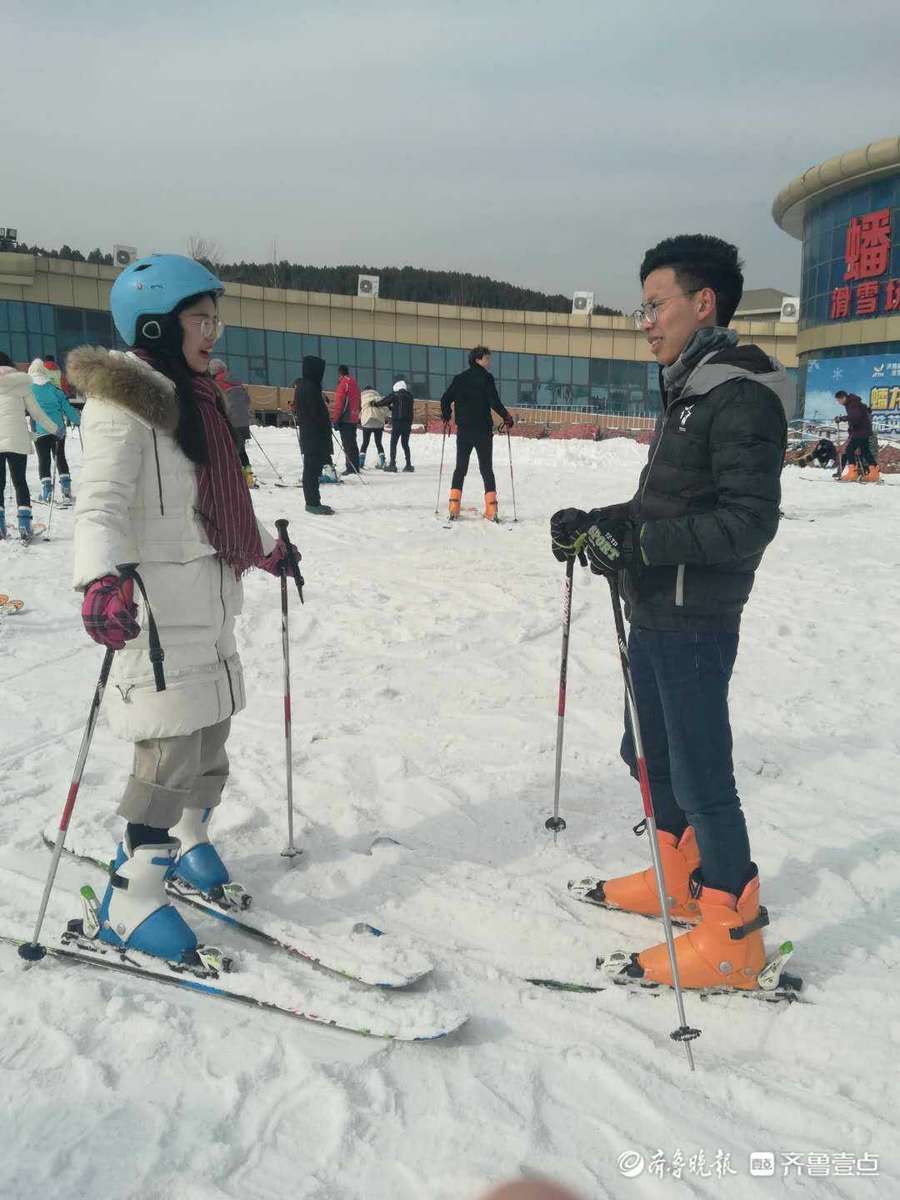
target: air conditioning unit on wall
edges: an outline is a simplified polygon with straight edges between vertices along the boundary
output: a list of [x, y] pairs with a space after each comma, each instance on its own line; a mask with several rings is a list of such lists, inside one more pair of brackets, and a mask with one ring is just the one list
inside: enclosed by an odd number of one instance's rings
[[358, 296], [363, 297], [377, 298], [379, 294], [380, 276], [366, 275], [359, 274], [358, 277]]
[[783, 322], [795, 322], [799, 321], [800, 311], [800, 298], [793, 296], [784, 296], [781, 303], [780, 320]]
[[572, 314], [591, 315], [594, 305], [594, 293], [585, 291], [577, 291], [573, 293], [572, 306]]
[[124, 268], [137, 260], [138, 254], [136, 247], [114, 244], [113, 253], [114, 265], [120, 268]]

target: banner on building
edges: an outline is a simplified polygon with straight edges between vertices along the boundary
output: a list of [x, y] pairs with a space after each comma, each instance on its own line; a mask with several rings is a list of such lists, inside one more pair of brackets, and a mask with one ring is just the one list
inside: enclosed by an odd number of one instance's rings
[[804, 417], [809, 420], [831, 420], [843, 410], [833, 396], [839, 390], [857, 394], [871, 408], [873, 427], [876, 432], [900, 434], [900, 355], [883, 355], [876, 355], [815, 359], [807, 363]]

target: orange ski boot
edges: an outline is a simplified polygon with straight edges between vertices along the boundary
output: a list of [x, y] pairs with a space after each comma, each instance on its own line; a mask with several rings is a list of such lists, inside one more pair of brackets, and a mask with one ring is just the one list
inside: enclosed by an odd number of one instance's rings
[[878, 465], [869, 466], [864, 476], [863, 475], [857, 482], [866, 483], [881, 483], [881, 474]]
[[854, 464], [850, 464], [844, 468], [839, 478], [840, 482], [858, 482], [858, 467]]
[[[657, 839], [671, 917], [675, 920], [688, 923], [694, 923], [700, 920], [700, 907], [690, 890], [691, 873], [700, 865], [700, 857], [693, 828], [688, 826], [680, 838], [669, 832], [657, 831]], [[612, 909], [617, 909], [652, 917], [661, 916], [655, 873], [652, 866], [644, 870], [610, 880], [586, 880], [569, 882], [569, 890], [584, 901]]]
[[458, 520], [460, 513], [462, 489], [451, 489], [449, 496], [449, 520]]
[[[768, 923], [767, 910], [759, 904], [759, 877], [754, 865], [754, 874], [739, 896], [703, 886], [696, 875], [692, 884], [700, 906], [700, 924], [676, 938], [674, 943], [682, 988], [694, 989], [713, 988], [756, 989], [759, 972], [767, 965], [762, 930]], [[664, 942], [634, 956], [626, 974], [644, 981], [672, 985], [672, 978], [667, 947]]]
[[484, 512], [484, 518], [495, 522], [498, 521], [498, 505], [496, 491], [485, 493], [484, 501], [485, 505]]

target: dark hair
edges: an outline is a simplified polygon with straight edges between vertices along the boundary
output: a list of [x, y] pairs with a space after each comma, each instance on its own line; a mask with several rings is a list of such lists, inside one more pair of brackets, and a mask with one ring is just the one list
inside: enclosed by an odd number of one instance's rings
[[41, 356], [43, 361], [57, 362], [55, 354], [49, 353], [43, 353]]
[[836, 399], [846, 398], [848, 394], [845, 390], [841, 389], [834, 393]]
[[15, 367], [14, 361], [4, 352], [0, 351], [0, 366]]
[[740, 301], [743, 291], [742, 263], [736, 246], [712, 235], [696, 234], [667, 238], [645, 253], [640, 270], [640, 280], [643, 285], [649, 273], [662, 268], [671, 268], [681, 289], [686, 293], [704, 288], [711, 288], [716, 293], [716, 321], [719, 326], [728, 326]]
[[184, 332], [177, 317], [186, 308], [207, 296], [217, 301], [216, 294], [204, 292], [185, 298], [168, 314], [147, 314], [139, 317], [134, 345], [148, 353], [152, 365], [174, 383], [179, 401], [179, 418], [175, 433], [177, 443], [188, 459], [196, 464], [208, 462], [208, 448], [202, 418], [193, 395], [193, 378], [195, 373], [189, 368], [183, 353]]
[[348, 366], [342, 364], [338, 366], [338, 375], [346, 376], [350, 374]]
[[474, 366], [478, 360], [491, 353], [490, 349], [487, 346], [481, 345], [476, 346], [469, 352], [468, 359], [470, 366]]

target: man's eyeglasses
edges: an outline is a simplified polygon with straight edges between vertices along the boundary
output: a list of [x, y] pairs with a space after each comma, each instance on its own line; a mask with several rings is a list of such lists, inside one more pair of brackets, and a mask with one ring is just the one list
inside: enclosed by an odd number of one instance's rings
[[198, 329], [203, 338], [214, 342], [218, 341], [225, 329], [225, 325], [218, 316], [210, 317], [203, 314], [193, 314], [182, 317], [185, 322], [191, 324]]
[[659, 311], [664, 304], [675, 298], [693, 295], [703, 289], [700, 288], [674, 294], [668, 297], [658, 299], [644, 303], [634, 310], [632, 315], [636, 328], [640, 330], [645, 323], [654, 324], [658, 320]]

